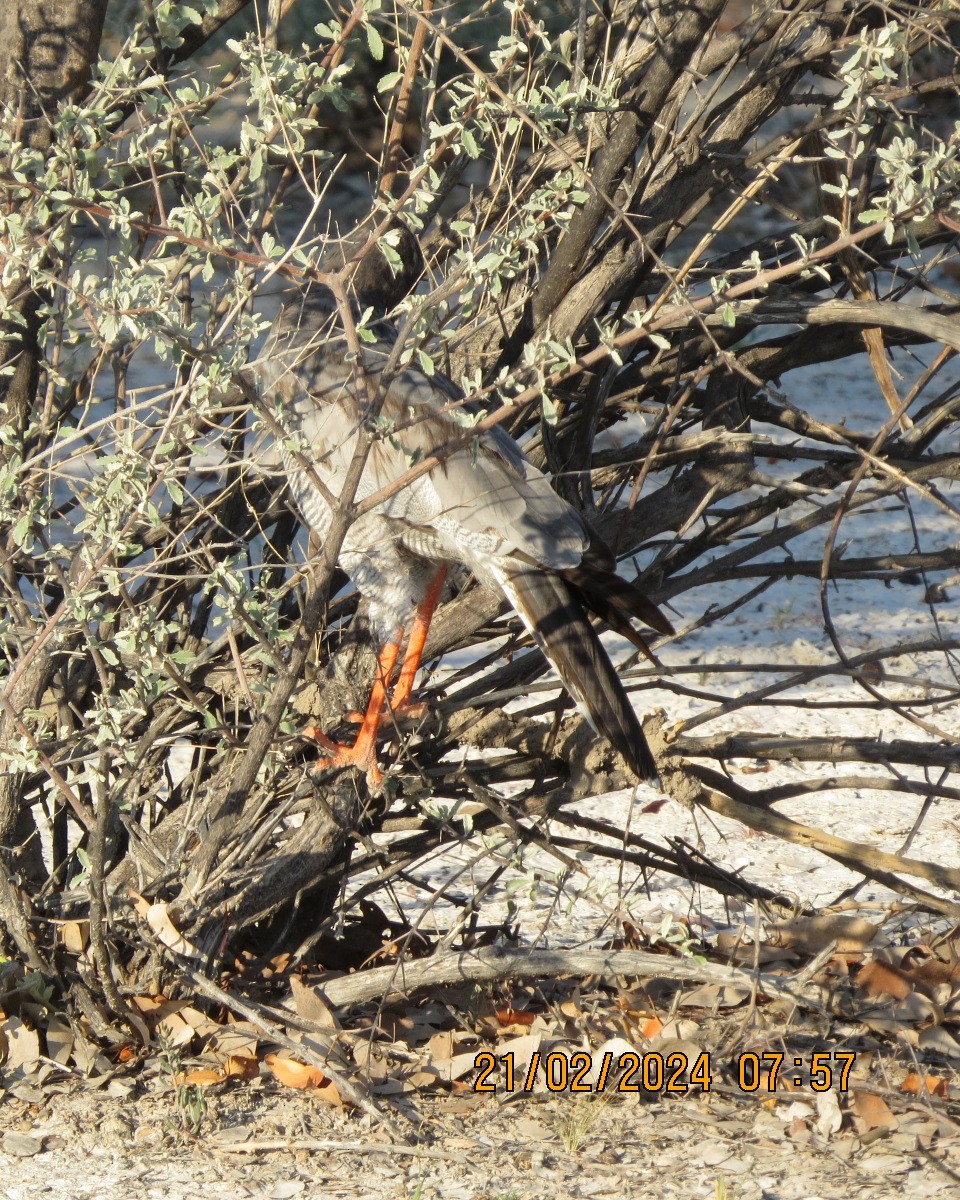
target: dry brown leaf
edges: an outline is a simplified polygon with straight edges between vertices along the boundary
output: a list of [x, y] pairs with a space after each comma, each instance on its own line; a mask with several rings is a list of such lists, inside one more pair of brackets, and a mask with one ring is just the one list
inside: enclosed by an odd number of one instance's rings
[[864, 1015], [862, 1022], [865, 1028], [872, 1032], [898, 1040], [908, 1047], [919, 1048], [919, 1034], [916, 1029], [899, 1021], [879, 1019]]
[[429, 1040], [427, 1048], [430, 1061], [436, 1063], [449, 1061], [453, 1057], [454, 1047], [453, 1031], [435, 1033]]
[[182, 1047], [191, 1041], [195, 1035], [193, 1027], [181, 1018], [179, 1014], [174, 1012], [169, 1014], [159, 1023], [159, 1027], [172, 1047]]
[[357, 1066], [373, 1081], [380, 1082], [386, 1079], [391, 1073], [391, 1059], [389, 1051], [390, 1043], [374, 1042], [365, 1039], [356, 1044], [353, 1050], [354, 1060]]
[[694, 1044], [700, 1033], [700, 1024], [696, 1021], [686, 1018], [677, 1018], [668, 1021], [664, 1024], [657, 1038], [657, 1049], [660, 1050], [667, 1039], [670, 1039], [687, 1044]]
[[59, 929], [60, 938], [64, 948], [69, 953], [79, 956], [83, 954], [89, 943], [89, 920], [79, 921], [69, 920], [62, 923]]
[[285, 1086], [297, 1089], [321, 1088], [329, 1082], [322, 1071], [318, 1068], [275, 1053], [265, 1055], [264, 1061], [275, 1077]]
[[536, 1014], [528, 1010], [518, 1010], [509, 1008], [495, 1008], [495, 1016], [500, 1026], [505, 1029], [510, 1028], [529, 1028], [534, 1022]]
[[36, 1070], [39, 1064], [40, 1044], [38, 1032], [24, 1024], [23, 1020], [17, 1016], [10, 1016], [3, 1025], [7, 1046], [7, 1056], [5, 1069], [10, 1072], [20, 1070], [28, 1074]]
[[913, 990], [912, 985], [904, 973], [896, 968], [873, 959], [865, 964], [858, 973], [855, 981], [857, 986], [864, 990], [871, 997], [886, 995], [898, 1000], [904, 1000]]
[[378, 1024], [381, 1032], [387, 1041], [401, 1043], [408, 1046], [418, 1041], [421, 1028], [413, 1017], [408, 1014], [398, 1014], [384, 1013]]
[[163, 1014], [158, 1023], [158, 1027], [174, 1046], [184, 1046], [195, 1037], [203, 1038], [219, 1033], [220, 1027], [206, 1016], [186, 1003], [178, 1002], [169, 1002], [157, 1008], [156, 1013]]
[[173, 915], [165, 902], [157, 902], [152, 904], [134, 890], [130, 889], [134, 909], [145, 921], [160, 942], [175, 952], [188, 957], [201, 957], [197, 948], [184, 937], [176, 927]]
[[222, 1070], [209, 1068], [198, 1068], [188, 1072], [178, 1074], [177, 1082], [203, 1088], [215, 1084], [224, 1082], [226, 1075]]
[[[750, 988], [716, 984], [705, 984], [683, 993], [680, 1002], [682, 1008], [701, 1008], [712, 1010], [717, 1007], [739, 1007], [750, 995]], [[782, 956], [785, 952], [781, 950], [776, 953]]]
[[340, 1108], [344, 1108], [345, 1104], [335, 1083], [329, 1080], [324, 1080], [326, 1081], [312, 1090], [312, 1095], [326, 1104]]
[[816, 1123], [817, 1132], [825, 1141], [839, 1131], [842, 1125], [843, 1118], [837, 1093], [832, 1091], [816, 1094], [814, 1102], [818, 1116]]
[[209, 1038], [207, 1045], [207, 1051], [222, 1063], [226, 1063], [233, 1057], [257, 1060], [259, 1040], [257, 1030], [251, 1024], [244, 1022], [219, 1027]]
[[198, 1036], [205, 1037], [219, 1033], [221, 1027], [205, 1014], [188, 1004], [179, 1010], [178, 1016], [193, 1028]]
[[832, 942], [836, 942], [839, 952], [851, 952], [861, 950], [870, 945], [878, 932], [879, 926], [858, 917], [835, 915], [826, 915], [812, 918], [801, 917], [774, 923], [767, 927], [768, 940], [772, 943], [791, 947], [804, 953], [816, 954]]
[[291, 992], [298, 1014], [306, 1020], [311, 1021], [321, 1028], [339, 1030], [341, 1026], [334, 1012], [321, 997], [317, 989], [304, 984], [296, 975], [290, 977]]
[[[437, 1061], [435, 1065], [438, 1076], [443, 1080], [451, 1082], [459, 1081], [465, 1076], [473, 1072], [476, 1066], [477, 1050], [456, 1055], [448, 1060]], [[469, 1088], [472, 1092], [472, 1083]]]
[[545, 1055], [547, 1043], [541, 1033], [535, 1033], [502, 1041], [496, 1052], [501, 1059], [505, 1054], [511, 1054], [515, 1078], [522, 1079], [529, 1067], [534, 1053], [542, 1050]]
[[891, 1006], [889, 1013], [891, 1017], [904, 1022], [917, 1025], [938, 1022], [942, 1017], [942, 1009], [938, 1008], [932, 1000], [922, 993], [915, 991], [906, 997], [903, 1001], [899, 1001]]
[[651, 998], [646, 985], [621, 989], [616, 1000], [617, 1007], [635, 1019], [645, 1018], [652, 1015]]
[[74, 1034], [68, 1023], [55, 1015], [51, 1015], [47, 1022], [46, 1037], [47, 1057], [62, 1065], [66, 1065], [72, 1056], [74, 1045]]
[[917, 1046], [927, 1052], [934, 1052], [952, 1059], [960, 1058], [960, 1044], [943, 1026], [933, 1026], [920, 1030], [917, 1039]]
[[760, 1072], [759, 1077], [759, 1093], [784, 1091], [793, 1092], [798, 1090], [798, 1085], [794, 1082], [794, 1078], [783, 1072], [778, 1072], [774, 1080], [775, 1087], [771, 1088], [771, 1078], [769, 1072]]
[[163, 1005], [170, 1003], [167, 998], [161, 994], [154, 996], [131, 996], [130, 1003], [143, 1015], [149, 1017], [156, 1015]]
[[808, 1142], [811, 1138], [811, 1129], [809, 1123], [803, 1118], [795, 1115], [791, 1120], [786, 1130], [786, 1134], [791, 1140], [802, 1144]]
[[897, 1129], [898, 1120], [882, 1097], [874, 1093], [858, 1090], [853, 1093], [852, 1102], [854, 1121], [857, 1131], [861, 1136], [876, 1129]]
[[404, 1081], [412, 1090], [420, 1091], [435, 1090], [442, 1081], [440, 1074], [436, 1071], [428, 1069], [421, 1069], [407, 1076]]
[[223, 1067], [226, 1077], [239, 1079], [243, 1081], [249, 1081], [259, 1077], [260, 1061], [255, 1057], [251, 1057], [240, 1055], [230, 1055]]
[[946, 1079], [932, 1075], [921, 1076], [915, 1073], [909, 1073], [901, 1084], [901, 1090], [906, 1093], [918, 1095], [923, 1091], [943, 1099], [947, 1099], [949, 1095], [949, 1084]]

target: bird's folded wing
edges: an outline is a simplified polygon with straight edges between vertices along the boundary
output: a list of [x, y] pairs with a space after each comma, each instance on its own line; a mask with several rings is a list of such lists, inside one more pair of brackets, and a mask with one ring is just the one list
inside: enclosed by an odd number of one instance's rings
[[401, 375], [391, 384], [383, 414], [388, 421], [396, 417], [398, 432], [393, 443], [405, 458], [403, 469], [425, 457], [440, 452], [442, 460], [428, 475], [437, 516], [455, 521], [467, 533], [486, 539], [493, 537], [500, 543], [499, 554], [517, 553], [552, 569], [563, 570], [579, 564], [589, 543], [590, 536], [580, 515], [558, 496], [545, 476], [525, 459], [516, 443], [499, 428], [487, 429], [447, 455], [443, 449], [462, 441], [469, 429], [452, 414], [449, 394], [421, 375]]
[[[402, 370], [390, 379], [377, 415], [376, 427], [381, 436], [373, 445], [357, 497], [362, 500], [400, 480], [416, 463], [439, 452], [443, 460], [428, 474], [428, 484], [393, 495], [383, 506], [388, 515], [429, 525], [441, 517], [459, 526], [466, 535], [493, 544], [493, 552], [504, 555], [517, 554], [554, 570], [567, 570], [580, 564], [591, 538], [581, 516], [557, 495], [544, 475], [527, 461], [512, 438], [496, 426], [446, 454], [445, 449], [462, 442], [470, 426], [463, 414], [475, 415], [452, 386], [418, 372]], [[255, 367], [262, 389], [280, 399], [282, 420], [295, 445], [299, 437], [333, 493], [337, 493], [336, 480], [351, 461], [365, 406], [380, 394], [388, 355], [386, 347], [364, 347], [365, 384], [360, 394], [354, 366], [328, 342], [317, 350], [301, 330], [289, 331], [291, 320], [282, 321]]]

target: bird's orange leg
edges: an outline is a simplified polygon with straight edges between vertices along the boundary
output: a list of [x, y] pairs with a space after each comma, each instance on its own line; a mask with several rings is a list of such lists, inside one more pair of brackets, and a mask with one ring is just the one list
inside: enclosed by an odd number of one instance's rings
[[402, 628], [382, 649], [377, 674], [360, 728], [353, 746], [345, 746], [330, 739], [314, 726], [308, 727], [305, 732], [320, 744], [326, 753], [325, 766], [354, 766], [366, 769], [368, 784], [373, 788], [379, 787], [382, 782], [382, 775], [376, 763], [376, 740], [386, 704], [387, 688], [395, 667], [403, 634]]
[[447, 573], [447, 565], [441, 565], [430, 584], [422, 602], [418, 606], [398, 680], [390, 700], [390, 708], [395, 715], [412, 714], [409, 699], [412, 693], [416, 675], [420, 665], [431, 622], [442, 592]]
[[[382, 649], [377, 674], [364, 715], [354, 714], [360, 721], [360, 728], [353, 746], [344, 746], [330, 739], [315, 727], [311, 726], [305, 732], [320, 744], [326, 755], [324, 766], [354, 766], [366, 769], [368, 783], [371, 788], [378, 788], [382, 782], [382, 775], [376, 763], [376, 740], [388, 702], [387, 691], [399, 654], [404, 632], [402, 627]], [[390, 712], [396, 716], [414, 715], [409, 700], [421, 661], [431, 622], [445, 582], [447, 570], [445, 565], [439, 568], [417, 609], [397, 683], [389, 700]]]

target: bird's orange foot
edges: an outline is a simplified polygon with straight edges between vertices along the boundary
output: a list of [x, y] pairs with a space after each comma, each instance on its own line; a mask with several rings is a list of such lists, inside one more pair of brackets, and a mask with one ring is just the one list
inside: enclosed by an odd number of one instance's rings
[[316, 765], [321, 769], [354, 767], [365, 771], [368, 785], [372, 791], [378, 791], [383, 784], [383, 776], [377, 764], [375, 743], [369, 738], [359, 737], [353, 746], [346, 746], [331, 739], [316, 727], [311, 725], [304, 728], [304, 734], [318, 744], [324, 756], [324, 760]]

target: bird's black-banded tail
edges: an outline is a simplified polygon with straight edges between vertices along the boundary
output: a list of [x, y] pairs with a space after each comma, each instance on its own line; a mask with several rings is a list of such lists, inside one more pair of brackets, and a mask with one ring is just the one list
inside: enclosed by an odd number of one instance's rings
[[583, 607], [597, 616], [613, 630], [628, 640], [652, 662], [659, 665], [646, 641], [631, 624], [631, 619], [636, 619], [663, 635], [670, 636], [675, 632], [670, 622], [657, 606], [644, 595], [637, 587], [618, 576], [615, 572], [586, 559], [581, 565], [564, 573], [564, 577]]
[[556, 669], [560, 679], [597, 732], [608, 740], [640, 779], [659, 787], [659, 773], [642, 728], [619, 678], [586, 614], [585, 605], [590, 607], [619, 633], [629, 627], [634, 645], [642, 641], [622, 613], [633, 610], [609, 597], [609, 604], [596, 602], [579, 584], [542, 568], [512, 563], [502, 570], [500, 582], [509, 600]]

